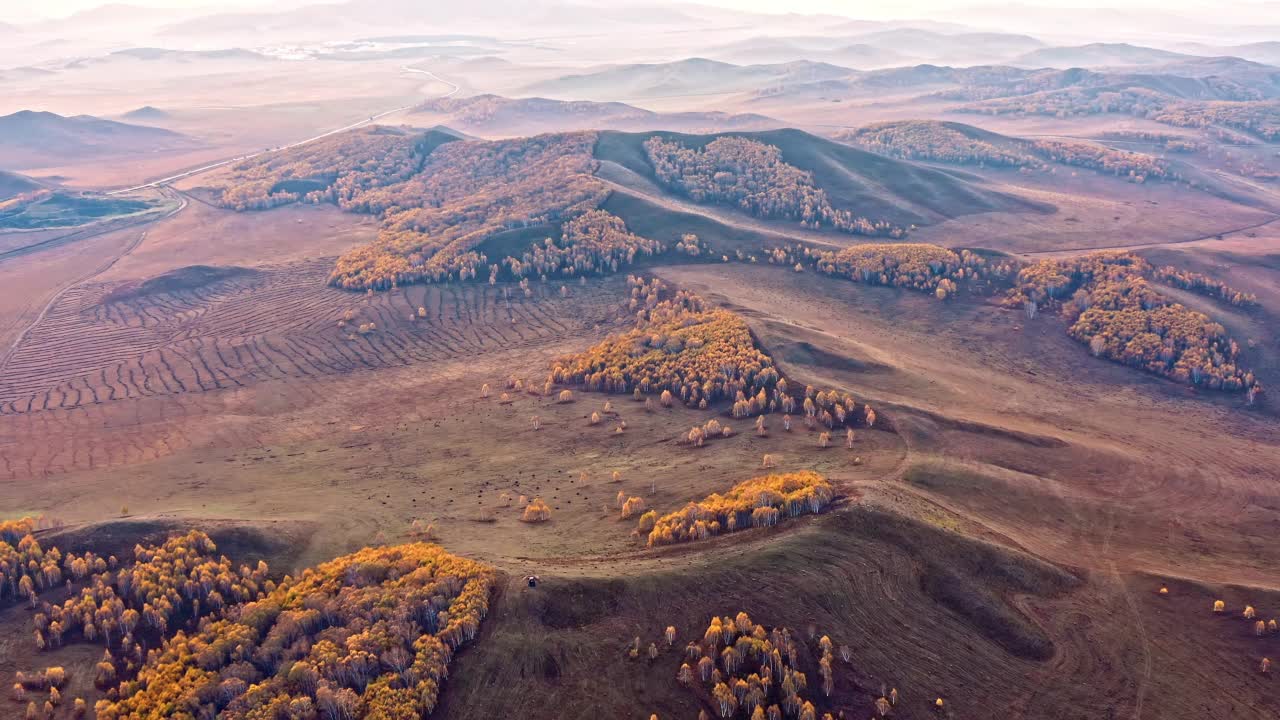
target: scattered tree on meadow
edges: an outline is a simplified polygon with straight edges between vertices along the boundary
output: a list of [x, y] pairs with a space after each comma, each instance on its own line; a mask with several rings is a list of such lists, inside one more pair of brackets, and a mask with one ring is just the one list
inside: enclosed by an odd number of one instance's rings
[[521, 517], [521, 521], [529, 523], [539, 523], [551, 520], [551, 508], [540, 498], [536, 498], [526, 506]]
[[643, 512], [645, 504], [643, 499], [639, 497], [629, 497], [621, 504], [621, 519], [629, 519], [638, 513]]

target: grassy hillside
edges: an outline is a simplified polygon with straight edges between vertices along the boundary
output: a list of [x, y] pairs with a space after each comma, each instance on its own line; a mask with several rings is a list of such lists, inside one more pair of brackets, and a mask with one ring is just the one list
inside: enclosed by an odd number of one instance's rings
[[646, 178], [654, 179], [654, 172], [645, 155], [644, 142], [655, 136], [693, 148], [704, 147], [718, 137], [744, 137], [779, 148], [786, 163], [812, 174], [815, 184], [825, 192], [835, 207], [856, 209], [857, 214], [902, 225], [927, 224], [962, 215], [992, 211], [1010, 211], [1035, 209], [1023, 201], [984, 187], [981, 179], [959, 172], [926, 167], [876, 154], [820, 138], [795, 129], [782, 129], [772, 131], [710, 135], [686, 135], [675, 133], [601, 133], [595, 149], [596, 159], [614, 162]]
[[[1055, 654], [1055, 642], [1011, 601], [1015, 594], [1042, 599], [1068, 593], [1080, 583], [1072, 574], [1027, 556], [883, 512], [857, 507], [814, 519], [795, 531], [759, 530], [711, 542], [715, 547], [699, 557], [679, 547], [606, 576], [567, 568], [534, 590], [513, 582], [495, 604], [479, 642], [461, 656], [441, 702], [445, 717], [496, 717], [517, 703], [529, 709], [531, 718], [674, 718], [694, 718], [701, 708], [715, 716], [706, 699], [675, 681], [686, 642], [700, 640], [711, 616], [747, 612], [757, 623], [791, 628], [806, 650], [816, 646], [818, 636], [828, 635], [836, 645], [851, 644], [852, 660], [836, 664], [834, 693], [826, 698], [818, 689], [816, 658], [800, 657], [810, 679], [808, 694], [822, 712], [870, 713], [883, 685], [899, 688], [904, 699], [894, 717], [931, 718], [934, 698], [944, 695], [957, 717], [1004, 704], [982, 688], [1003, 672], [1009, 697], [1022, 682], [1033, 683], [1041, 662]], [[655, 660], [626, 656], [635, 636], [644, 648], [655, 640], [661, 651]], [[675, 647], [668, 649], [661, 636], [668, 624], [676, 629]], [[1095, 703], [1081, 687], [1072, 698], [1087, 707]]]

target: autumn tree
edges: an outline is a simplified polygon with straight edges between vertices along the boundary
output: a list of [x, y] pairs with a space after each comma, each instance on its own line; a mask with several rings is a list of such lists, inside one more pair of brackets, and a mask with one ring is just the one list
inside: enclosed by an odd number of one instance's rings
[[739, 483], [724, 495], [714, 494], [697, 503], [689, 503], [683, 509], [660, 517], [648, 536], [648, 545], [654, 546], [705, 539], [725, 531], [730, 532], [751, 527], [764, 527], [776, 524], [783, 513], [793, 517], [803, 513], [816, 513], [827, 507], [834, 498], [834, 489], [827, 480], [817, 473], [807, 471], [764, 476]]
[[526, 506], [521, 517], [521, 521], [529, 523], [539, 523], [551, 520], [551, 508], [540, 498], [536, 498]]

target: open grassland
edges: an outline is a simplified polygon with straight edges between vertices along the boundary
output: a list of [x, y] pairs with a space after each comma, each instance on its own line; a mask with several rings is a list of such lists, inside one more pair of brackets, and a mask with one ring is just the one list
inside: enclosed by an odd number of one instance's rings
[[[870, 717], [888, 687], [900, 692], [892, 717], [1199, 717], [1215, 712], [1262, 720], [1280, 712], [1260, 660], [1280, 657], [1280, 636], [1241, 617], [1247, 603], [1263, 618], [1280, 617], [1276, 405], [1280, 274], [1268, 212], [1177, 187], [1067, 174], [1048, 176], [904, 166], [779, 132], [783, 160], [812, 171], [831, 196], [936, 223], [910, 232], [911, 242], [1057, 256], [1091, 247], [1134, 244], [1151, 264], [1199, 274], [1257, 297], [1257, 307], [1230, 304], [1165, 277], [1156, 290], [1222, 323], [1269, 392], [1255, 405], [1103, 360], [1069, 337], [1059, 316], [1000, 307], [999, 294], [971, 292], [979, 256], [882, 242], [859, 250], [850, 236], [664, 193], [644, 165], [643, 136], [606, 135], [593, 151], [615, 217], [598, 235], [684, 245], [684, 232], [699, 234], [699, 253], [638, 258], [636, 270], [702, 297], [695, 311], [636, 323], [646, 286], [617, 274], [509, 277], [402, 286], [366, 295], [327, 286], [335, 258], [377, 238], [379, 221], [320, 204], [241, 214], [214, 207], [195, 189], [172, 219], [48, 249], [0, 269], [20, 292], [5, 296], [0, 347], [0, 516], [42, 514], [67, 526], [36, 533], [45, 545], [124, 556], [177, 530], [205, 529], [236, 564], [267, 560], [272, 581], [369, 546], [423, 540], [496, 568], [488, 615], [452, 660], [434, 717], [506, 717], [518, 706], [530, 718], [687, 717], [716, 712], [713, 684], [677, 681], [687, 641], [702, 641], [709, 619], [743, 611], [768, 628], [789, 627], [810, 700], [820, 711]], [[101, 648], [80, 642], [38, 650], [32, 610], [0, 599], [0, 679], [57, 664], [69, 669], [65, 697], [103, 698], [92, 681]], [[806, 513], [740, 528], [737, 504], [731, 531], [651, 537], [642, 517], [674, 531], [682, 512], [720, 516], [735, 487], [773, 486], [804, 477]], [[853, 421], [804, 423], [732, 409], [786, 402], [773, 371], [799, 404], [806, 385], [838, 392]], [[515, 255], [554, 230], [540, 224], [490, 236], [475, 247]], [[763, 251], [799, 242], [843, 260], [840, 277], [822, 275], [803, 250], [775, 265]], [[917, 260], [874, 282], [868, 269], [898, 259], [895, 248]], [[592, 356], [559, 384], [543, 385], [558, 363]], [[649, 402], [631, 394], [652, 373]], [[924, 183], [926, 199], [902, 190], [906, 181]], [[824, 653], [822, 635], [849, 650]], [[824, 654], [833, 689], [821, 691]], [[44, 599], [69, 599], [56, 582]], [[1, 699], [0, 716], [24, 707]]]
[[[1276, 560], [1268, 542], [1275, 447], [1270, 416], [1093, 358], [1043, 316], [1036, 321], [981, 303], [941, 303], [926, 295], [768, 267], [733, 264], [663, 269], [661, 276], [743, 316], [791, 382], [840, 387], [883, 410], [878, 429], [858, 431], [854, 447], [818, 448], [817, 433], [798, 424], [788, 433], [771, 416], [766, 437], [715, 409], [649, 407], [625, 397], [577, 391], [571, 401], [503, 389], [508, 376], [540, 380], [565, 349], [585, 349], [619, 325], [620, 277], [573, 286], [572, 296], [525, 299], [570, 329], [511, 342], [509, 316], [479, 311], [502, 286], [414, 287], [407, 292], [439, 294], [441, 310], [413, 322], [388, 310], [378, 332], [411, 346], [416, 335], [477, 338], [464, 356], [424, 355], [331, 373], [262, 375], [235, 387], [205, 387], [4, 416], [6, 453], [31, 458], [0, 485], [3, 506], [59, 516], [93, 537], [133, 523], [241, 524], [267, 537], [288, 536], [289, 552], [259, 538], [240, 551], [248, 558], [274, 547], [283, 569], [310, 565], [376, 541], [431, 537], [453, 552], [495, 563], [505, 577], [475, 645], [460, 653], [437, 712], [445, 716], [495, 713], [519, 699], [534, 717], [691, 716], [708, 700], [675, 682], [683, 644], [700, 634], [708, 616], [745, 610], [760, 622], [789, 626], [818, 655], [808, 625], [851, 647], [850, 660], [834, 663], [834, 695], [815, 698], [819, 707], [869, 712], [882, 683], [900, 690], [900, 717], [930, 717], [933, 699], [944, 696], [952, 713], [989, 711], [1057, 717], [1114, 707], [1181, 717], [1222, 688], [1249, 702], [1242, 718], [1273, 713], [1257, 663], [1274, 645], [1237, 618], [1245, 602], [1272, 613]], [[838, 496], [830, 512], [652, 551], [619, 512], [617, 496], [638, 497], [661, 515], [759, 474], [765, 453], [784, 471], [815, 469], [830, 479]], [[713, 418], [735, 426], [735, 436], [689, 448], [685, 430]], [[519, 495], [544, 498], [552, 513], [548, 523], [520, 523]], [[369, 308], [403, 301], [404, 291], [372, 296], [343, 294], [315, 282], [311, 286]], [[70, 645], [47, 656], [84, 674], [95, 656]], [[212, 316], [224, 311], [208, 287], [176, 293]], [[45, 661], [24, 638], [9, 646], [15, 670]], [[290, 285], [267, 266], [219, 282]], [[658, 646], [657, 659], [627, 657], [635, 637]], [[71, 439], [53, 460], [33, 456], [55, 436]], [[1194, 442], [1206, 425], [1219, 428], [1217, 448]], [[29, 621], [27, 612], [10, 608], [0, 620], [9, 628]], [[1236, 617], [1215, 617], [1209, 606], [1224, 598]], [[667, 649], [661, 632], [676, 627], [676, 649]], [[535, 590], [519, 579], [532, 572], [543, 579]], [[590, 425], [591, 413], [606, 413], [611, 422]], [[117, 301], [137, 308], [147, 295]]]
[[[747, 314], [758, 337], [784, 369], [808, 383], [844, 386], [890, 412], [912, 455], [938, 456], [993, 465], [1015, 473], [1037, 499], [1025, 504], [1035, 518], [1019, 518], [998, 492], [962, 495], [966, 502], [982, 506], [982, 520], [1043, 556], [1077, 562], [1089, 552], [1111, 553], [1122, 547], [1127, 562], [1153, 572], [1195, 571], [1209, 577], [1240, 582], [1272, 582], [1266, 563], [1258, 562], [1260, 518], [1271, 516], [1273, 500], [1253, 504], [1245, 499], [1272, 492], [1275, 419], [1269, 406], [1245, 410], [1241, 398], [1213, 398], [1159, 379], [1135, 378], [1133, 371], [1092, 357], [1086, 348], [1074, 344], [1050, 316], [1028, 321], [1022, 315], [983, 304], [950, 304], [929, 312], [933, 299], [880, 289], [854, 290], [830, 280], [768, 268], [665, 269], [661, 276]], [[1079, 522], [1035, 510], [1039, 501], [1062, 495], [1080, 498]], [[1264, 383], [1277, 372], [1264, 353], [1252, 353]], [[1045, 535], [1041, 522], [1062, 518], [1064, 531]], [[1200, 441], [1206, 428], [1215, 428], [1213, 445]], [[1276, 342], [1269, 330], [1255, 339], [1262, 345]]]

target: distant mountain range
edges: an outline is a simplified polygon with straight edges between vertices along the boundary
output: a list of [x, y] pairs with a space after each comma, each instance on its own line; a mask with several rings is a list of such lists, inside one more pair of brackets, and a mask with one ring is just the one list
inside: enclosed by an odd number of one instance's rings
[[738, 64], [779, 64], [805, 60], [861, 69], [871, 69], [904, 65], [919, 62], [921, 58], [907, 55], [892, 49], [886, 49], [869, 44], [855, 42], [848, 38], [815, 36], [765, 37], [761, 36], [715, 47], [708, 50], [707, 55], [716, 60]]
[[707, 54], [716, 59], [743, 64], [782, 63], [803, 60], [818, 61], [866, 70], [930, 62], [957, 65], [969, 65], [998, 62], [1045, 47], [1043, 42], [1030, 36], [1001, 33], [939, 32], [913, 27], [897, 27], [850, 35], [760, 36], [710, 49]]
[[[1254, 100], [1280, 97], [1280, 68], [1229, 57], [1203, 57], [1160, 51], [1128, 53], [1128, 46], [1101, 48], [1091, 46], [1085, 52], [1114, 60], [1125, 58], [1127, 64], [1091, 69], [1072, 64], [1065, 67], [993, 65], [959, 67], [925, 64], [865, 71], [810, 61], [744, 66], [697, 58], [667, 63], [612, 66], [541, 82], [523, 89], [520, 94], [603, 101], [722, 94], [750, 95], [773, 106], [790, 99], [825, 99], [869, 96], [890, 91], [944, 94], [943, 99], [986, 100], [1085, 87], [1093, 94], [1139, 89], [1179, 99], [1202, 100]], [[1138, 64], [1144, 57], [1148, 62], [1165, 61], [1157, 64]]]
[[1269, 65], [1280, 66], [1280, 41], [1268, 41], [1239, 45], [1218, 46], [1195, 43], [1187, 43], [1177, 46], [1184, 52], [1196, 55], [1207, 56], [1229, 56]]
[[1191, 55], [1122, 43], [1095, 43], [1072, 47], [1048, 47], [1028, 52], [1013, 59], [1010, 64], [1031, 67], [1052, 67], [1059, 68], [1082, 67], [1117, 67], [1159, 65], [1193, 58]]
[[1021, 54], [1045, 47], [1045, 43], [1031, 36], [1018, 34], [986, 32], [943, 33], [915, 28], [899, 28], [855, 36], [853, 41], [937, 62], [967, 65], [996, 62]]
[[479, 95], [465, 98], [442, 98], [429, 101], [415, 108], [414, 114], [437, 124], [487, 137], [508, 137], [591, 129], [622, 130], [626, 131], [661, 130], [704, 133], [737, 130], [758, 130], [782, 127], [784, 123], [762, 115], [709, 112], [658, 113], [617, 102], [564, 101], [541, 98], [506, 98], [494, 95]]
[[855, 73], [852, 69], [828, 64], [807, 61], [743, 66], [700, 58], [692, 58], [668, 63], [619, 65], [572, 75], [534, 84], [523, 89], [520, 94], [606, 101], [700, 94], [723, 94], [758, 90], [762, 88], [848, 77]]

